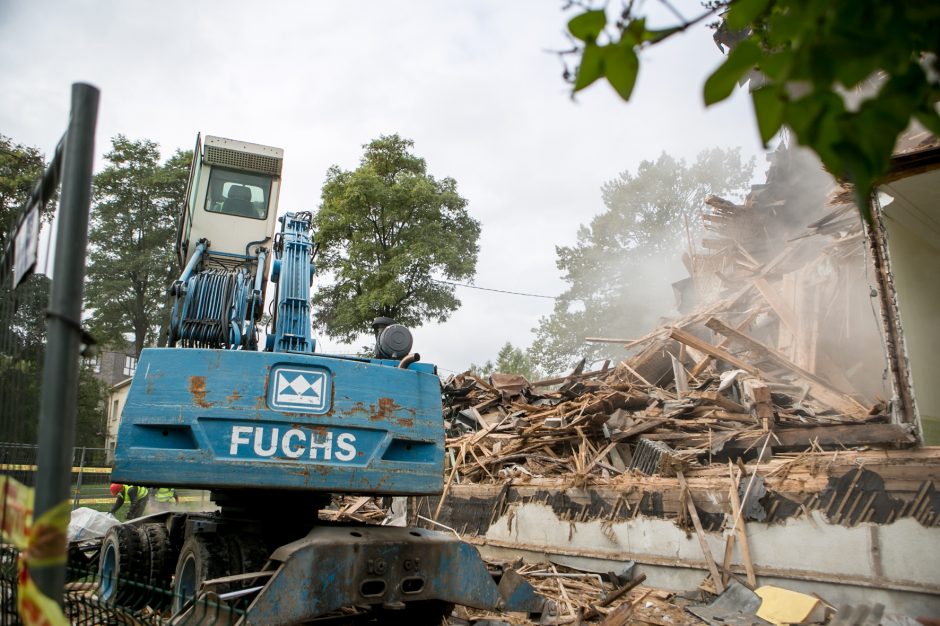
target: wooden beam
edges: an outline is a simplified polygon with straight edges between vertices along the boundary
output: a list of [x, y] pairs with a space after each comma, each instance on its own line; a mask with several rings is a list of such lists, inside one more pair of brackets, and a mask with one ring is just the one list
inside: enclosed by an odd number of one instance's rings
[[800, 367], [775, 350], [748, 336], [741, 332], [729, 327], [718, 319], [713, 317], [705, 323], [706, 327], [739, 343], [779, 367], [787, 370], [808, 384], [812, 395], [841, 413], [859, 418], [867, 416], [868, 410], [852, 398], [834, 389], [816, 375]]
[[761, 372], [754, 366], [741, 360], [727, 352], [685, 331], [678, 328], [670, 328], [670, 337], [673, 339], [707, 354], [712, 357], [723, 361], [739, 369], [742, 369], [754, 375], [761, 376]]
[[632, 426], [621, 432], [613, 433], [611, 437], [611, 441], [619, 442], [624, 441], [630, 438], [653, 430], [671, 421], [665, 418], [651, 418], [642, 421]]
[[[866, 445], [911, 445], [916, 439], [901, 426], [893, 424], [852, 424], [833, 426], [818, 426], [802, 428], [779, 428], [775, 430], [770, 442], [774, 451], [802, 451], [809, 447], [815, 439], [820, 446], [841, 445], [848, 447]], [[739, 435], [731, 436], [722, 449], [722, 454], [736, 454], [753, 447], [753, 432], [743, 432], [747, 437], [739, 441]]]
[[718, 595], [724, 591], [724, 585], [711, 552], [706, 541], [703, 528], [691, 496], [691, 493], [682, 471], [678, 471], [677, 476], [681, 490], [687, 494], [686, 503], [691, 518], [710, 573]]
[[599, 376], [609, 372], [608, 368], [603, 369], [580, 374], [558, 377], [531, 382], [530, 381], [530, 386], [535, 387], [556, 385], [571, 381], [587, 379]]
[[733, 465], [729, 459], [729, 469], [731, 472], [732, 482], [729, 493], [732, 509], [732, 513], [735, 524], [732, 534], [729, 536], [729, 540], [736, 535], [740, 544], [742, 559], [745, 569], [748, 584], [753, 591], [757, 584], [746, 531], [746, 521], [740, 513], [741, 505], [738, 494], [739, 479], [737, 479]]

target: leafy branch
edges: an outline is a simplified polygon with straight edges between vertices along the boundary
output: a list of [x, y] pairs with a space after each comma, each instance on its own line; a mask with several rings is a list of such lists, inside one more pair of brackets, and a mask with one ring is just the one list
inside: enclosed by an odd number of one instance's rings
[[639, 70], [639, 52], [720, 13], [725, 21], [717, 27], [716, 42], [731, 48], [724, 62], [706, 79], [702, 93], [707, 106], [727, 99], [738, 85], [751, 81], [752, 100], [760, 136], [766, 145], [784, 125], [790, 129], [798, 142], [814, 150], [830, 173], [853, 183], [861, 216], [871, 220], [871, 195], [880, 178], [887, 174], [896, 141], [914, 119], [936, 135], [940, 135], [940, 116], [935, 105], [940, 98], [940, 4], [912, 1], [883, 2], [879, 0], [741, 0], [709, 2], [701, 15], [688, 20], [666, 0], [659, 0], [679, 21], [669, 28], [650, 30], [645, 16], [635, 10], [633, 2], [629, 2], [616, 20], [609, 20], [605, 5], [571, 2], [581, 11], [568, 22], [568, 32], [575, 43], [574, 48], [560, 53], [564, 58], [575, 56], [577, 70], [564, 72], [575, 94], [603, 77], [625, 101], [631, 97]]

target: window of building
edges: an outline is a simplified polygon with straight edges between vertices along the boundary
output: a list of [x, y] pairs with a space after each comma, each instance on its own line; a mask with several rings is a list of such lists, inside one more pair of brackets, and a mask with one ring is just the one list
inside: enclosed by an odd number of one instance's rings
[[123, 374], [129, 377], [135, 374], [138, 361], [137, 357], [126, 355], [123, 370]]
[[82, 361], [84, 366], [92, 370], [96, 374], [101, 372], [101, 364], [99, 354], [91, 357], [83, 357]]
[[119, 406], [119, 402], [118, 400], [114, 400], [113, 402], [111, 414], [111, 420], [113, 421], [117, 419], [118, 418]]

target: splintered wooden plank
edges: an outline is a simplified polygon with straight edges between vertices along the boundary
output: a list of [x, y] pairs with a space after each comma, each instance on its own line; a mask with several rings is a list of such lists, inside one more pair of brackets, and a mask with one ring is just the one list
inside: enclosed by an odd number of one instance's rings
[[705, 323], [706, 327], [739, 343], [751, 350], [758, 353], [764, 359], [779, 367], [787, 370], [808, 384], [812, 395], [841, 413], [859, 418], [867, 416], [868, 410], [852, 398], [832, 388], [816, 375], [801, 368], [781, 354], [747, 335], [728, 326], [713, 316]]
[[[803, 335], [803, 330], [799, 324], [795, 313], [791, 307], [786, 303], [781, 295], [763, 277], [754, 281], [756, 287], [786, 328], [796, 339], [797, 345], [802, 345], [807, 340]], [[820, 350], [817, 345], [816, 352], [817, 369], [821, 369], [832, 382], [835, 387], [844, 390], [851, 390], [852, 386], [826, 352]]]
[[660, 426], [670, 422], [671, 420], [664, 418], [651, 418], [637, 423], [623, 431], [612, 435], [611, 440], [616, 442], [620, 442], [641, 434], [654, 430]]
[[682, 471], [678, 471], [677, 476], [681, 490], [686, 493], [686, 504], [690, 516], [706, 561], [707, 566], [718, 594], [720, 594], [724, 591], [724, 587], [711, 551], [706, 541], [703, 528], [698, 513], [692, 500], [691, 494]]
[[670, 328], [670, 337], [673, 339], [707, 354], [715, 358], [723, 361], [739, 369], [742, 369], [754, 375], [761, 375], [761, 373], [757, 368], [746, 362], [732, 355], [728, 352], [709, 343], [685, 331], [678, 328]]

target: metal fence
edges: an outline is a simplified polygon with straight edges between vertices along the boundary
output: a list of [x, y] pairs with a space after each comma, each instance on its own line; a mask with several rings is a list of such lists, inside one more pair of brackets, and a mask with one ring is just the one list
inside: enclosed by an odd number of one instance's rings
[[[96, 122], [99, 91], [90, 85], [74, 84], [68, 127], [45, 168], [37, 155], [10, 142], [3, 156], [2, 218], [0, 222], [0, 441], [7, 442], [6, 458], [0, 459], [0, 515], [3, 533], [0, 542], [0, 624], [18, 624], [17, 598], [26, 581], [55, 602], [61, 602], [66, 575], [56, 523], [40, 529], [30, 528], [30, 519], [50, 520], [68, 504], [78, 395], [79, 359], [83, 336], [80, 324]], [[54, 215], [58, 228], [52, 271], [53, 279], [37, 270], [41, 246], [40, 225], [51, 214], [47, 207], [58, 195], [59, 203]], [[32, 550], [26, 559], [19, 552], [27, 537]], [[44, 546], [37, 537], [54, 539]]]
[[[103, 438], [105, 405], [94, 394], [78, 393], [84, 382], [81, 355], [94, 342], [81, 328], [82, 297], [89, 216], [98, 89], [77, 83], [73, 88], [69, 126], [48, 165], [40, 164], [38, 155], [6, 142], [0, 165], [0, 297], [0, 563], [0, 626], [46, 623], [51, 612], [34, 602], [46, 597], [59, 606], [67, 621], [73, 624], [168, 624], [172, 606], [176, 613], [173, 624], [234, 624], [249, 599], [220, 586], [194, 603], [190, 597], [174, 597], [170, 586], [177, 564], [169, 561], [170, 546], [180, 541], [172, 512], [131, 524], [122, 524], [66, 542], [63, 527], [69, 511], [83, 505], [105, 512], [113, 501], [105, 448], [74, 447], [76, 439]], [[53, 215], [57, 228], [52, 269], [36, 267], [40, 251], [53, 245], [40, 237], [40, 224], [49, 224]], [[204, 494], [189, 492], [182, 499], [207, 504]]]

